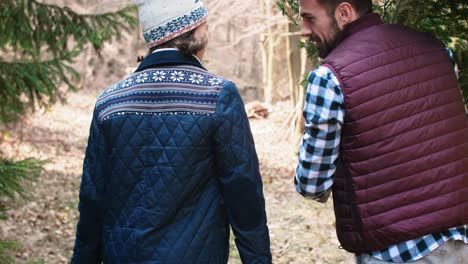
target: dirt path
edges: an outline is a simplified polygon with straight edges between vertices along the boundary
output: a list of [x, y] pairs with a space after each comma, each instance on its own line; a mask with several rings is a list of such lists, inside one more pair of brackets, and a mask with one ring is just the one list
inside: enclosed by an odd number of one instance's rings
[[[17, 159], [32, 157], [50, 160], [39, 180], [33, 184], [29, 201], [16, 202], [7, 213], [8, 220], [0, 222], [0, 237], [17, 240], [22, 243], [23, 249], [15, 256], [20, 260], [38, 259], [48, 263], [68, 263], [73, 248], [75, 227], [78, 216], [77, 212], [78, 194], [82, 165], [92, 110], [98, 91], [83, 90], [69, 95], [68, 104], [55, 106], [50, 111], [37, 113], [15, 125], [10, 131], [11, 135], [7, 142], [0, 142], [1, 151], [7, 156]], [[296, 160], [295, 154], [296, 148], [295, 144], [284, 142], [278, 142], [277, 138], [281, 133], [278, 129], [289, 114], [287, 103], [279, 103], [274, 107], [274, 111], [267, 120], [251, 120], [253, 131], [261, 164], [272, 245], [273, 263], [353, 263], [353, 256], [339, 249], [334, 230], [334, 220], [331, 200], [325, 205], [304, 199], [294, 191], [292, 175]], [[240, 263], [236, 250], [232, 247], [230, 263]]]

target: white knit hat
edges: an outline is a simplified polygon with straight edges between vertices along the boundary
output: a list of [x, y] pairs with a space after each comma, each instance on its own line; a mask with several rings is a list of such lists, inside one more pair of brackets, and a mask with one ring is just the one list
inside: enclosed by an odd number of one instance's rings
[[185, 33], [201, 25], [206, 21], [207, 13], [207, 9], [200, 0], [135, 0], [139, 10], [139, 16], [145, 40], [149, 48], [159, 45]]

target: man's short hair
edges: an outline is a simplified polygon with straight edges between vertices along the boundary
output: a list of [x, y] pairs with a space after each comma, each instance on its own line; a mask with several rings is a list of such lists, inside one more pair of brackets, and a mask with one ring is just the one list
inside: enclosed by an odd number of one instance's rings
[[338, 5], [344, 2], [346, 2], [352, 5], [359, 15], [360, 16], [362, 16], [371, 12], [372, 12], [372, 0], [319, 0], [319, 3], [325, 6], [329, 9], [330, 14], [334, 14], [334, 12]]
[[188, 56], [194, 55], [204, 48], [206, 44], [201, 40], [195, 38], [194, 33], [196, 29], [194, 29], [181, 35], [160, 45], [154, 47], [150, 49], [150, 53], [158, 49], [167, 48], [177, 48], [179, 51]]

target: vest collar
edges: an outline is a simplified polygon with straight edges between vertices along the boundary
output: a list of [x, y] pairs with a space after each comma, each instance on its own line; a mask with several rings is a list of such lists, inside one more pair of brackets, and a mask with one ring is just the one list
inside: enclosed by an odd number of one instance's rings
[[160, 50], [157, 50], [144, 58], [135, 72], [141, 71], [145, 69], [158, 67], [163, 66], [189, 65], [195, 66], [200, 68], [206, 70], [206, 69], [198, 59], [194, 56], [187, 56], [182, 53], [176, 49], [164, 49]]
[[345, 26], [343, 30], [339, 35], [337, 39], [337, 45], [345, 39], [351, 35], [356, 33], [357, 32], [370, 27], [373, 26], [383, 24], [383, 22], [380, 17], [377, 13], [370, 13], [356, 20]]

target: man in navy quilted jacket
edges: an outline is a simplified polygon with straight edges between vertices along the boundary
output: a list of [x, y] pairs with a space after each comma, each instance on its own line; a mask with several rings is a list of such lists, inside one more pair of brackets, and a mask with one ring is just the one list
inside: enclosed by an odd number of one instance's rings
[[79, 208], [80, 214], [72, 263], [226, 263], [228, 259], [230, 226], [234, 232], [236, 244], [243, 263], [271, 263], [270, 245], [261, 179], [256, 151], [242, 100], [235, 84], [207, 71], [201, 62], [207, 43], [206, 8], [200, 0], [181, 0], [169, 2], [162, 0], [142, 0], [137, 2], [145, 39], [151, 52], [142, 62], [134, 74], [108, 88], [99, 96], [94, 111], [83, 169]]

